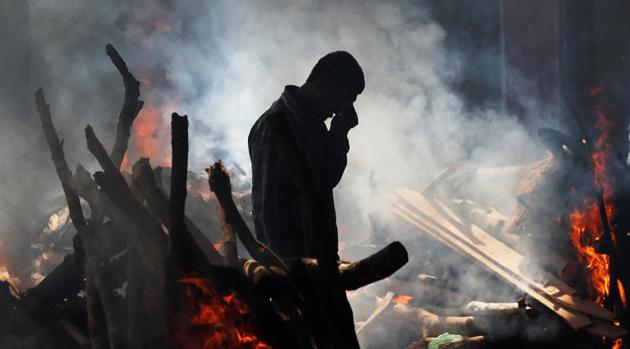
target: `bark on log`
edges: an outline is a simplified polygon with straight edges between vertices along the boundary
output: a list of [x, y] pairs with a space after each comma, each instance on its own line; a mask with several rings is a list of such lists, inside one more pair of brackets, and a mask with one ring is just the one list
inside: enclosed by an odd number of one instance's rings
[[185, 204], [187, 193], [188, 151], [188, 123], [187, 116], [180, 116], [173, 112], [171, 122], [171, 135], [172, 157], [171, 179], [169, 209], [171, 218], [171, 225], [169, 230], [170, 248], [176, 260], [189, 268], [193, 267], [191, 261], [187, 260], [186, 253], [184, 249], [184, 237], [185, 223], [184, 219], [185, 215]]
[[160, 226], [158, 219], [151, 214], [138, 200], [131, 191], [118, 168], [113, 162], [89, 125], [86, 129], [86, 137], [88, 148], [98, 161], [104, 171], [95, 173], [94, 178], [108, 198], [123, 212], [127, 219], [125, 226], [127, 233], [127, 273], [129, 282], [127, 289], [128, 317], [128, 328], [127, 343], [133, 347], [140, 347], [163, 348], [165, 344], [164, 334], [166, 329], [166, 315], [164, 311], [164, 292], [165, 259], [167, 249], [166, 236]]
[[[167, 195], [164, 192], [156, 180], [154, 173], [147, 158], [142, 158], [135, 163], [132, 168], [132, 178], [134, 185], [142, 195], [146, 201], [149, 208], [157, 218], [158, 217], [165, 226], [171, 227], [171, 219]], [[185, 217], [185, 224], [188, 231], [198, 246], [199, 251], [211, 265], [221, 265], [223, 261], [223, 257], [217, 252], [211, 242], [195, 224], [190, 218]], [[187, 252], [195, 253], [196, 248]]]
[[408, 254], [402, 243], [395, 241], [374, 254], [360, 261], [352, 263], [341, 262], [339, 268], [341, 283], [345, 290], [355, 290], [359, 288], [383, 279], [391, 275], [398, 270], [408, 262]]
[[[90, 228], [82, 210], [79, 198], [70, 188], [69, 184], [71, 180], [72, 174], [65, 159], [65, 155], [63, 151], [63, 141], [60, 141], [53, 123], [50, 111], [50, 106], [46, 103], [43, 89], [39, 88], [35, 94], [35, 101], [38, 112], [51, 153], [53, 162], [55, 166], [57, 174], [60, 179], [69, 209], [69, 214], [82, 242], [85, 251], [88, 249], [86, 244], [90, 238]], [[89, 327], [100, 327], [104, 328], [105, 324], [98, 322], [103, 318], [97, 315], [99, 311], [93, 308], [88, 308], [87, 311], [96, 311], [97, 313], [88, 314]], [[101, 348], [107, 348], [109, 345], [102, 336], [94, 334], [96, 336], [90, 336], [90, 342], [94, 347]], [[98, 296], [97, 292], [92, 292], [87, 295], [91, 302], [97, 302], [93, 298]], [[92, 261], [89, 256], [84, 255], [85, 259], [84, 265], [91, 265]], [[86, 277], [93, 277], [94, 270], [90, 270], [86, 272]]]
[[113, 163], [118, 167], [120, 167], [128, 147], [128, 143], [131, 133], [131, 127], [134, 121], [144, 104], [142, 100], [139, 100], [140, 91], [139, 90], [140, 82], [130, 73], [126, 64], [123, 59], [112, 45], [108, 44], [106, 47], [106, 52], [122, 77], [125, 88], [125, 93], [122, 107], [119, 116], [117, 125], [116, 138], [113, 148], [110, 155]]
[[233, 200], [230, 179], [221, 161], [219, 161], [206, 170], [209, 175], [209, 182], [210, 188], [215, 194], [223, 212], [221, 214], [225, 225], [231, 230], [235, 231], [243, 244], [254, 259], [266, 265], [275, 267], [287, 272], [287, 268], [279, 257], [268, 247], [253, 236], [239, 212]]

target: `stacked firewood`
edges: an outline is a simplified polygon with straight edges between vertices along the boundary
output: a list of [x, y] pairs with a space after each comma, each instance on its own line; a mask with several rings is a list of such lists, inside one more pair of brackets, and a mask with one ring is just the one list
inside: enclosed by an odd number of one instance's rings
[[[331, 278], [336, 279], [345, 290], [355, 289], [389, 276], [407, 262], [407, 252], [400, 243], [394, 242], [374, 255], [356, 263], [341, 262], [335, 270], [336, 278], [323, 271], [317, 259], [282, 260], [252, 234], [234, 202], [229, 175], [220, 161], [207, 169], [209, 177], [208, 185], [218, 201], [222, 240], [213, 243], [185, 213], [188, 178], [188, 117], [172, 113], [171, 129], [172, 163], [168, 193], [161, 180], [163, 168], [152, 168], [148, 158], [139, 159], [131, 168], [131, 174], [121, 170], [134, 120], [143, 106], [140, 96], [140, 84], [113, 46], [107, 45], [106, 52], [123, 78], [125, 93], [113, 148], [108, 152], [90, 125], [85, 128], [86, 146], [100, 166], [100, 171], [91, 174], [80, 164], [74, 172], [69, 168], [42, 88], [36, 91], [35, 102], [67, 203], [70, 217], [77, 232], [73, 254], [68, 257], [36, 287], [23, 293], [18, 301], [28, 305], [30, 310], [44, 309], [42, 304], [71, 299], [77, 302], [79, 317], [62, 326], [76, 347], [109, 348], [186, 348], [205, 347], [248, 348], [331, 348], [325, 327], [326, 319], [334, 310], [320, 309], [316, 296], [304, 297], [304, 291], [311, 285], [324, 284]], [[237, 247], [237, 237], [248, 252], [249, 258], [240, 257]]]

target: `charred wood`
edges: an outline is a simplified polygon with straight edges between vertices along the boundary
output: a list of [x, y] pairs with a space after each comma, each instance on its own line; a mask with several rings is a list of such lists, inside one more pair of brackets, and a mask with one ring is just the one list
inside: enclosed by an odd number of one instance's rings
[[339, 270], [341, 283], [345, 290], [354, 290], [383, 279], [391, 275], [407, 263], [408, 259], [408, 255], [406, 249], [401, 243], [396, 241], [388, 245], [374, 254], [360, 261], [352, 263], [342, 262], [339, 266]]
[[128, 141], [131, 134], [131, 127], [134, 121], [144, 104], [142, 100], [139, 100], [140, 91], [139, 90], [140, 83], [130, 72], [125, 62], [114, 47], [110, 43], [106, 47], [106, 52], [122, 77], [125, 88], [125, 92], [123, 104], [119, 116], [116, 133], [116, 139], [110, 155], [114, 164], [120, 167], [128, 147]]
[[209, 184], [211, 189], [217, 197], [222, 211], [220, 214], [224, 222], [222, 223], [228, 230], [235, 231], [241, 241], [253, 258], [266, 265], [276, 267], [286, 272], [287, 268], [279, 257], [267, 246], [255, 238], [238, 211], [232, 196], [232, 190], [229, 176], [220, 160], [206, 170], [209, 175]]
[[[167, 227], [171, 227], [171, 219], [167, 195], [163, 191], [155, 176], [153, 171], [147, 158], [144, 158], [137, 161], [132, 168], [132, 177], [134, 185], [146, 201], [149, 208], [155, 216], [160, 218], [161, 222]], [[211, 265], [221, 265], [223, 257], [217, 252], [211, 242], [195, 224], [190, 218], [185, 217], [185, 222], [186, 228], [198, 246], [199, 251]], [[196, 253], [197, 247], [187, 253]]]

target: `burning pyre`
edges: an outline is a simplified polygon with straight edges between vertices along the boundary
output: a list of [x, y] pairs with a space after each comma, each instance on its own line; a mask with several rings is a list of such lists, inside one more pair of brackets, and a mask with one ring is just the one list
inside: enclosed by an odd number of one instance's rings
[[182, 311], [185, 317], [183, 323], [175, 324], [177, 329], [176, 340], [177, 347], [185, 349], [205, 349], [218, 348], [235, 349], [239, 348], [260, 349], [272, 349], [269, 345], [259, 338], [248, 316], [248, 309], [242, 302], [237, 299], [234, 293], [224, 296], [216, 292], [208, 280], [193, 277], [180, 279], [181, 283], [184, 287], [185, 300]]

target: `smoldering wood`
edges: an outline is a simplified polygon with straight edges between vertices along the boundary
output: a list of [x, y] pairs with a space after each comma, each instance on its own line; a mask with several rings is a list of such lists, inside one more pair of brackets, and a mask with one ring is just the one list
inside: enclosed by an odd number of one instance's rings
[[117, 69], [122, 76], [125, 89], [124, 99], [118, 120], [116, 131], [116, 137], [114, 145], [110, 154], [113, 162], [116, 166], [120, 167], [128, 147], [128, 143], [131, 133], [131, 127], [140, 110], [142, 109], [144, 102], [139, 100], [140, 90], [139, 92], [140, 83], [129, 70], [124, 60], [112, 45], [108, 44], [106, 47], [106, 52]]
[[91, 232], [94, 237], [86, 242], [86, 247], [90, 254], [92, 260], [97, 262], [90, 269], [95, 271], [94, 275], [93, 288], [98, 292], [106, 321], [106, 325], [109, 335], [109, 348], [121, 348], [125, 346], [126, 338], [126, 303], [114, 296], [113, 290], [121, 286], [122, 281], [126, 279], [126, 275], [122, 275], [124, 270], [117, 265], [111, 265], [110, 260], [112, 256], [120, 252], [127, 247], [124, 243], [125, 236], [121, 236], [126, 230], [113, 223], [119, 222], [124, 215], [120, 212], [116, 212], [116, 208], [103, 193], [99, 191], [96, 184], [87, 171], [80, 164], [71, 182], [71, 187], [76, 193], [87, 201], [90, 206], [91, 212], [101, 212], [97, 215], [102, 217], [106, 214], [113, 220], [100, 225]]
[[127, 228], [127, 269], [128, 285], [127, 290], [128, 312], [128, 322], [127, 343], [132, 346], [161, 348], [165, 346], [163, 335], [166, 325], [166, 315], [164, 311], [165, 295], [162, 291], [165, 285], [165, 259], [167, 248], [166, 235], [160, 227], [159, 220], [152, 215], [138, 200], [131, 191], [118, 168], [113, 162], [90, 126], [86, 127], [86, 137], [88, 148], [105, 172], [95, 172], [94, 177], [100, 188], [115, 205], [119, 207], [126, 217], [129, 224]]
[[169, 231], [170, 251], [180, 267], [190, 270], [194, 267], [192, 262], [188, 258], [184, 248], [185, 210], [185, 204], [187, 192], [188, 152], [188, 120], [186, 115], [180, 117], [177, 113], [173, 113], [171, 120], [171, 136], [172, 158], [171, 179], [169, 209], [171, 220], [171, 224]]
[[103, 192], [127, 217], [131, 228], [135, 227], [137, 234], [127, 234], [128, 244], [142, 252], [140, 256], [145, 263], [145, 267], [149, 270], [157, 267], [163, 263], [166, 252], [167, 238], [165, 233], [160, 227], [159, 220], [144, 207], [133, 194], [127, 184], [119, 170], [114, 164], [90, 126], [86, 127], [86, 137], [89, 148], [105, 172], [94, 172], [94, 178]]
[[[171, 221], [167, 195], [164, 192], [156, 180], [154, 173], [147, 158], [142, 158], [135, 163], [132, 168], [132, 179], [135, 187], [140, 191], [148, 206], [155, 216], [159, 218], [165, 226], [170, 227]], [[185, 217], [185, 225], [187, 230], [195, 241], [198, 248], [196, 246], [189, 252], [194, 254], [198, 253], [202, 254], [210, 265], [218, 265], [222, 264], [223, 258], [216, 250], [211, 242], [189, 217]]]
[[256, 286], [241, 273], [234, 268], [221, 266], [212, 266], [212, 272], [219, 280], [223, 280], [224, 284], [229, 286], [249, 307], [254, 322], [261, 331], [263, 335], [263, 339], [272, 345], [272, 347], [285, 348], [316, 348], [314, 340], [311, 335], [309, 329], [300, 324], [298, 328], [294, 327], [296, 319], [284, 319], [279, 315], [267, 296], [260, 292]]
[[222, 163], [219, 161], [206, 170], [209, 175], [209, 185], [211, 190], [216, 196], [222, 211], [221, 215], [227, 230], [235, 231], [241, 241], [253, 258], [268, 266], [274, 266], [286, 272], [287, 268], [283, 261], [267, 246], [255, 238], [240, 214], [232, 197], [232, 190], [229, 176]]
[[[230, 178], [221, 161], [218, 161], [208, 169], [210, 187], [219, 202], [221, 211], [220, 216], [223, 220], [222, 224], [224, 228], [236, 232], [246, 248], [257, 262], [257, 268], [252, 268], [247, 275], [253, 280], [257, 281], [269, 295], [275, 295], [277, 304], [290, 314], [287, 323], [295, 332], [302, 333], [301, 338], [314, 337], [319, 347], [326, 347], [330, 345], [323, 334], [312, 325], [317, 322], [321, 327], [323, 319], [319, 318], [316, 314], [320, 309], [315, 310], [309, 307], [302, 294], [299, 285], [291, 276], [296, 274], [291, 273], [283, 261], [267, 246], [255, 238], [245, 223], [233, 200]], [[302, 313], [305, 319], [309, 322], [312, 333], [305, 333], [306, 328], [302, 323]], [[321, 300], [321, 293], [316, 293], [320, 301], [315, 304], [324, 304]], [[279, 290], [274, 291], [277, 285]], [[316, 281], [315, 285], [320, 285]]]
[[[90, 228], [82, 210], [79, 198], [70, 188], [70, 183], [72, 174], [65, 159], [65, 155], [63, 151], [63, 142], [60, 141], [53, 123], [50, 111], [50, 106], [46, 103], [43, 89], [39, 88], [35, 94], [35, 102], [49, 147], [51, 151], [52, 159], [56, 169], [57, 174], [60, 179], [69, 209], [69, 214], [83, 244], [83, 250], [87, 250], [90, 238]], [[86, 310], [97, 313], [88, 313], [88, 317], [89, 327], [104, 327], [104, 324], [98, 322], [102, 320], [100, 314], [101, 310], [94, 307], [90, 307]], [[96, 335], [95, 337], [90, 336], [90, 341], [94, 346], [101, 347], [105, 345], [103, 337], [94, 333], [90, 333]], [[99, 304], [95, 297], [98, 297], [98, 291], [87, 293], [88, 302], [92, 304]], [[84, 265], [88, 266], [93, 264], [92, 257], [83, 253]], [[90, 278], [94, 276], [94, 270], [88, 270], [84, 273]], [[96, 221], [91, 221], [90, 224], [100, 224]], [[92, 279], [87, 282], [93, 282]]]
[[93, 296], [86, 297], [86, 306], [88, 318], [88, 329], [89, 337], [92, 339], [90, 344], [92, 349], [106, 349], [110, 347], [108, 332], [108, 324], [104, 312], [103, 307], [96, 288], [93, 277], [87, 276], [86, 283], [85, 291], [87, 295], [92, 294]]

